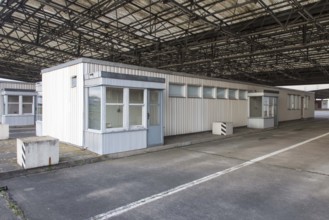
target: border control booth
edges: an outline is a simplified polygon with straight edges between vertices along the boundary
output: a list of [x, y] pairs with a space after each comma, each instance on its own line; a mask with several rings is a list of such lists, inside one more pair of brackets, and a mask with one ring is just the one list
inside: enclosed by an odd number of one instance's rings
[[88, 149], [101, 154], [106, 154], [139, 149], [164, 144], [163, 135], [163, 91], [165, 88], [165, 79], [156, 77], [140, 76], [101, 71], [98, 72], [90, 73], [85, 76], [85, 108], [86, 110], [85, 145]]
[[248, 93], [249, 112], [248, 116], [248, 128], [257, 128], [261, 129], [274, 127], [278, 127], [278, 101], [279, 91], [264, 90], [259, 92], [252, 92]]

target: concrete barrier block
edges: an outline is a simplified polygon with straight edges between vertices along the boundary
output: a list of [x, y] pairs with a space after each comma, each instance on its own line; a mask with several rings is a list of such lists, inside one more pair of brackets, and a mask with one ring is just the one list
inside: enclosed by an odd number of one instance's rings
[[231, 122], [213, 122], [212, 131], [213, 134], [218, 135], [232, 135], [233, 133], [233, 123]]
[[0, 140], [10, 139], [9, 138], [9, 125], [7, 124], [0, 124]]
[[17, 139], [17, 163], [25, 169], [27, 169], [58, 164], [59, 160], [59, 140], [51, 137], [45, 136], [40, 137], [32, 137]]

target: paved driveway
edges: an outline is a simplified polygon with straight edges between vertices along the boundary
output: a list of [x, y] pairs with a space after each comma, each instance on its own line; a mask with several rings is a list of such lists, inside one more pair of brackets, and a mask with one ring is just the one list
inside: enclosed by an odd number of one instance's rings
[[[0, 185], [8, 185], [10, 201], [17, 204], [16, 209], [23, 211], [26, 218], [31, 219], [100, 219], [184, 219], [305, 219], [329, 219], [329, 120], [306, 121], [270, 131], [184, 147], [81, 166], [0, 181]], [[5, 199], [0, 197], [3, 205]], [[4, 206], [0, 207], [7, 210]]]

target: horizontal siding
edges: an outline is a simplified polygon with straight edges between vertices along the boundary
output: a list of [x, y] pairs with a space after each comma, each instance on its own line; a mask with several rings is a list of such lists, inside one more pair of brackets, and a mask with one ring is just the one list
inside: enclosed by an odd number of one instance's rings
[[34, 125], [35, 123], [35, 116], [33, 115], [19, 115], [15, 116], [11, 115], [2, 115], [2, 122], [3, 124], [7, 124], [11, 126], [25, 126]]

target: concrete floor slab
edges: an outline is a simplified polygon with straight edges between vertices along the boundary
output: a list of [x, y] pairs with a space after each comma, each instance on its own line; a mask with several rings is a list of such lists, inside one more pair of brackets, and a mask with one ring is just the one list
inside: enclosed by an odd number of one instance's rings
[[[251, 159], [282, 149], [320, 135], [329, 131], [329, 123], [325, 120], [310, 120], [300, 124], [294, 122], [288, 126], [258, 134], [251, 134], [229, 139], [197, 144], [187, 147], [171, 149], [59, 170], [9, 179], [0, 181], [0, 185], [8, 185], [12, 198], [24, 212], [28, 219], [87, 219], [137, 201], [174, 188], [183, 184], [190, 183], [201, 178], [246, 162]], [[328, 135], [298, 147], [202, 183], [128, 211], [113, 219], [248, 219], [316, 219], [325, 220], [329, 219], [329, 184]]]

